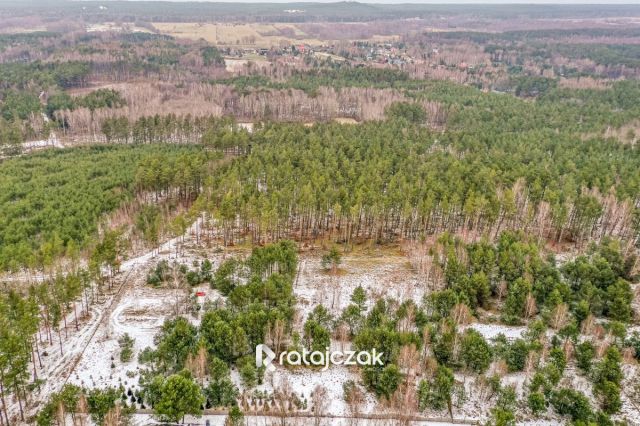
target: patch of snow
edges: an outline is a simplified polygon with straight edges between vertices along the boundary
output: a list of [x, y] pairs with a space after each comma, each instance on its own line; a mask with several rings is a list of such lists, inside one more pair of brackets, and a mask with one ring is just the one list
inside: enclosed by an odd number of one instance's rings
[[301, 256], [298, 276], [294, 285], [294, 292], [297, 302], [297, 306], [304, 319], [318, 305], [322, 305], [330, 311], [333, 315], [338, 316], [351, 303], [350, 299], [352, 292], [361, 285], [367, 294], [369, 306], [379, 297], [392, 297], [400, 301], [411, 300], [420, 305], [427, 286], [413, 270], [409, 269], [406, 257], [397, 255], [386, 255], [382, 257], [343, 256], [338, 275], [334, 276], [323, 268], [321, 264], [321, 255], [317, 254]]
[[475, 323], [462, 327], [461, 330], [463, 331], [468, 328], [471, 328], [479, 332], [485, 339], [489, 340], [494, 338], [503, 333], [508, 340], [514, 340], [521, 337], [526, 330], [526, 327], [522, 326], [510, 326], [499, 324], [492, 324]]

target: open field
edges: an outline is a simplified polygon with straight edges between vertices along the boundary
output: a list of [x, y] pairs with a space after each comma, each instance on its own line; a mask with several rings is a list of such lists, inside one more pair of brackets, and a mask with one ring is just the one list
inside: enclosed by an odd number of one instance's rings
[[120, 24], [112, 22], [106, 22], [104, 23], [87, 25], [86, 30], [88, 33], [95, 32], [123, 31], [126, 32], [141, 32], [148, 33], [152, 32], [149, 29], [129, 24]]
[[[292, 45], [306, 45], [317, 46], [335, 43], [340, 40], [361, 40], [378, 43], [397, 41], [401, 38], [398, 34], [377, 34], [373, 33], [375, 27], [370, 24], [343, 24], [344, 28], [355, 29], [355, 32], [343, 32], [340, 26], [334, 28], [330, 25], [324, 24], [317, 26], [302, 25], [283, 23], [258, 23], [240, 24], [222, 23], [156, 22], [152, 24], [160, 33], [179, 38], [184, 38], [194, 40], [204, 40], [222, 47], [265, 48], [277, 48]], [[325, 31], [334, 34], [328, 38], [324, 36]], [[412, 28], [423, 29], [418, 25], [412, 24]], [[344, 59], [334, 55], [329, 55], [335, 58]]]
[[211, 43], [221, 46], [265, 48], [285, 46], [293, 44], [300, 44], [319, 45], [327, 42], [318, 39], [310, 38], [296, 26], [292, 24], [231, 24], [209, 23], [153, 23], [154, 27], [162, 33], [181, 38], [196, 40], [203, 39]]

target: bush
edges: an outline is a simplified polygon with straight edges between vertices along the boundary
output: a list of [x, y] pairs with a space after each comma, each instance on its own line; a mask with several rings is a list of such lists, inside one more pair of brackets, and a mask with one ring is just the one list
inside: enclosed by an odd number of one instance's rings
[[528, 406], [534, 416], [537, 416], [546, 410], [546, 403], [545, 398], [543, 394], [539, 392], [531, 392], [527, 399]]
[[576, 346], [576, 351], [575, 356], [576, 360], [576, 364], [579, 369], [586, 373], [590, 372], [592, 366], [592, 362], [595, 355], [595, 348], [591, 342], [587, 341], [581, 343]]
[[593, 414], [591, 406], [587, 397], [581, 392], [565, 388], [552, 392], [550, 403], [558, 414], [562, 416], [569, 416], [572, 421], [576, 422], [580, 421], [587, 422], [592, 418]]
[[491, 363], [492, 353], [490, 347], [482, 335], [474, 329], [469, 329], [464, 332], [461, 344], [461, 351], [460, 355], [466, 367], [477, 374], [481, 374], [485, 372]]
[[132, 359], [133, 355], [133, 350], [135, 339], [131, 338], [128, 333], [125, 333], [118, 341], [120, 348], [120, 361], [124, 363], [124, 362], [128, 362]]
[[198, 285], [202, 283], [203, 280], [201, 276], [198, 271], [188, 271], [186, 275], [186, 279], [188, 284], [193, 287]]
[[609, 414], [613, 414], [619, 411], [622, 405], [620, 394], [620, 389], [618, 385], [610, 381], [605, 381], [598, 385], [597, 393], [600, 397], [600, 401], [603, 412]]
[[558, 371], [559, 371], [561, 375], [566, 367], [566, 363], [567, 363], [565, 355], [561, 348], [556, 347], [551, 349], [549, 356], [549, 361], [552, 365], [556, 367]]
[[529, 346], [523, 339], [518, 339], [509, 345], [506, 351], [505, 358], [508, 368], [510, 372], [522, 371], [524, 369], [526, 361], [529, 351]]
[[250, 362], [246, 362], [240, 369], [240, 375], [243, 382], [244, 386], [248, 388], [252, 388], [256, 386], [258, 380], [256, 367]]
[[228, 376], [214, 381], [212, 380], [204, 390], [204, 393], [212, 407], [228, 407], [236, 404], [236, 400], [239, 394], [238, 389]]
[[422, 380], [419, 385], [418, 394], [419, 407], [422, 411], [428, 408], [436, 410], [442, 410], [451, 404], [451, 398], [454, 382], [453, 372], [449, 369], [443, 366], [439, 366], [434, 379], [430, 381]]
[[161, 260], [156, 266], [149, 274], [147, 277], [147, 283], [155, 287], [158, 287], [169, 279], [169, 263], [165, 260]]
[[334, 272], [336, 271], [341, 262], [341, 256], [340, 252], [337, 247], [332, 247], [329, 252], [323, 255], [321, 263], [323, 268], [326, 270], [330, 270]]

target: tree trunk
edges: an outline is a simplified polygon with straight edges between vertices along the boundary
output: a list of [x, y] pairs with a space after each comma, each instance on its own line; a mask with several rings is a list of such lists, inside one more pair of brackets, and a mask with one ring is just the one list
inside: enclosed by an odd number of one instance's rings
[[58, 325], [58, 334], [59, 338], [60, 352], [62, 356], [64, 355], [63, 351], [62, 340], [60, 328]]
[[20, 414], [20, 418], [24, 421], [24, 413], [22, 404], [22, 400], [20, 395], [20, 391], [16, 382], [14, 385], [15, 395], [18, 401]]
[[78, 319], [76, 307], [76, 303], [74, 300], [73, 305], [74, 315], [76, 331], [78, 331], [79, 330]]
[[33, 366], [33, 381], [36, 382], [38, 378], [37, 373], [36, 361], [35, 357], [35, 353], [34, 349], [33, 342], [31, 342], [31, 354]]
[[[2, 404], [2, 411], [6, 420], [6, 424], [9, 425], [9, 419], [7, 411], [7, 406], [5, 401], [4, 380], [4, 375], [3, 371], [0, 375], [0, 400]], [[1, 412], [0, 414], [0, 420], [2, 417]]]

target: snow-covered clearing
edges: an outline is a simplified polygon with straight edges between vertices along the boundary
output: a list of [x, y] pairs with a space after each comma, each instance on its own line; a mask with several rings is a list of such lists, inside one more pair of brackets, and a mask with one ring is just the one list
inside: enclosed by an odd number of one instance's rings
[[297, 301], [297, 306], [301, 313], [303, 318], [317, 305], [322, 305], [335, 315], [339, 315], [342, 310], [350, 304], [351, 295], [357, 286], [362, 286], [367, 293], [369, 305], [374, 300], [380, 297], [392, 297], [400, 301], [411, 299], [419, 306], [426, 289], [426, 283], [411, 269], [406, 256], [390, 254], [381, 254], [377, 256], [349, 255], [344, 255], [338, 272], [335, 276], [322, 267], [320, 254], [301, 256], [300, 260], [299, 275], [294, 285], [294, 291]]
[[[349, 415], [349, 409], [344, 399], [343, 384], [349, 380], [353, 380], [357, 383], [360, 379], [358, 371], [344, 366], [332, 366], [325, 371], [302, 368], [290, 370], [279, 366], [276, 371], [265, 376], [264, 384], [257, 387], [257, 390], [271, 393], [275, 389], [288, 388], [302, 400], [306, 400], [310, 406], [314, 389], [318, 386], [323, 386], [327, 391], [327, 399], [330, 403], [327, 410], [327, 414], [338, 415]], [[366, 399], [360, 408], [360, 412], [364, 414], [375, 412], [376, 400], [372, 395], [367, 394]], [[233, 379], [239, 382], [239, 376]]]
[[86, 25], [86, 30], [88, 33], [95, 32], [108, 32], [112, 31], [117, 32], [144, 32], [148, 33], [152, 32], [149, 29], [129, 24], [120, 24], [112, 22], [104, 22], [106, 23], [94, 24]]
[[64, 145], [54, 136], [46, 140], [29, 141], [21, 144], [23, 151], [28, 151], [37, 149], [53, 147], [54, 148], [64, 148]]
[[[72, 317], [68, 318], [68, 338], [62, 332], [64, 355], [60, 355], [58, 342], [55, 333], [53, 344], [40, 349], [48, 354], [43, 360], [44, 367], [38, 370], [39, 376], [48, 378], [41, 389], [33, 394], [26, 412], [34, 414], [47, 397], [68, 382], [88, 387], [122, 386], [133, 391], [138, 390], [141, 367], [136, 359], [144, 348], [154, 345], [153, 339], [166, 319], [174, 316], [180, 299], [185, 297], [185, 291], [151, 287], [145, 283], [148, 272], [161, 260], [189, 265], [207, 258], [215, 268], [226, 258], [245, 253], [244, 249], [207, 248], [194, 237], [203, 223], [200, 219], [192, 225], [184, 236], [167, 241], [157, 249], [143, 253], [123, 262], [112, 291], [91, 307], [76, 332]], [[411, 268], [407, 258], [401, 254], [383, 251], [372, 255], [344, 254], [337, 274], [326, 271], [321, 265], [321, 253], [313, 252], [300, 254], [299, 272], [294, 284], [298, 315], [294, 326], [299, 330], [312, 309], [321, 304], [337, 317], [350, 302], [350, 297], [357, 286], [362, 286], [367, 293], [369, 307], [378, 297], [392, 297], [401, 301], [412, 300], [420, 306], [427, 288], [424, 279]], [[250, 397], [254, 391], [270, 394], [287, 387], [311, 408], [313, 391], [318, 386], [325, 387], [327, 404], [325, 415], [319, 422], [324, 425], [392, 425], [399, 421], [379, 417], [390, 416], [389, 409], [368, 392], [358, 411], [365, 418], [355, 421], [348, 419], [350, 408], [344, 399], [343, 384], [351, 379], [364, 391], [360, 371], [343, 366], [332, 366], [326, 371], [305, 368], [289, 369], [278, 365], [274, 373], [267, 373], [262, 385], [246, 393]], [[487, 400], [487, 392], [476, 381], [473, 375], [456, 374], [456, 381], [464, 386], [466, 397], [462, 405], [452, 408], [455, 420], [469, 423], [488, 420], [494, 400]], [[484, 323], [472, 323], [462, 328], [473, 328], [489, 340], [503, 333], [509, 340], [521, 337], [526, 328]], [[560, 386], [581, 390], [592, 399], [589, 381], [569, 366]], [[532, 373], [504, 374], [502, 378], [503, 385], [513, 385], [519, 398], [523, 396]], [[135, 339], [133, 359], [125, 364], [120, 361], [118, 340], [125, 332]], [[225, 414], [203, 416], [199, 419], [187, 417], [186, 422], [195, 425], [222, 425]], [[528, 426], [549, 426], [563, 423], [549, 412], [541, 421], [526, 421], [526, 416], [520, 424]], [[270, 425], [282, 421], [277, 417], [246, 416], [246, 425]], [[315, 420], [309, 408], [299, 413], [301, 417], [287, 418], [286, 424], [307, 424]], [[191, 290], [207, 293], [203, 300], [214, 301], [222, 297], [205, 284]], [[633, 419], [638, 412], [627, 397], [623, 395], [623, 415]], [[133, 425], [154, 425], [152, 415], [139, 413], [134, 416]], [[412, 421], [416, 425], [450, 426], [461, 423]], [[448, 417], [447, 412], [425, 412], [425, 418], [440, 419]], [[626, 381], [635, 376], [636, 366], [625, 366]], [[232, 380], [244, 391], [237, 369], [232, 368]], [[193, 324], [199, 323], [199, 317], [188, 315]], [[17, 413], [17, 405], [12, 404], [12, 413]], [[331, 344], [339, 349], [339, 341]]]
[[[40, 388], [29, 394], [25, 412], [26, 416], [37, 413], [38, 408], [45, 402], [51, 394], [59, 390], [67, 381], [84, 354], [86, 348], [90, 345], [104, 321], [111, 307], [115, 305], [121, 289], [127, 281], [123, 277], [123, 284], [119, 287], [114, 287], [114, 291], [103, 296], [99, 302], [92, 305], [88, 313], [80, 317], [78, 330], [75, 330], [73, 314], [69, 314], [66, 321], [68, 325], [67, 331], [62, 331], [59, 335], [54, 332], [52, 342], [43, 341], [40, 350], [40, 358], [42, 365], [36, 360], [38, 378], [45, 379]], [[19, 407], [17, 401], [11, 401], [8, 405], [9, 415], [18, 422]], [[43, 340], [46, 340], [46, 330], [41, 330]], [[80, 316], [80, 308], [78, 303], [77, 309]], [[34, 369], [31, 364], [30, 369]]]
[[[136, 339], [136, 355], [144, 347], [152, 344], [153, 337], [166, 317], [170, 317], [175, 296], [171, 291], [154, 290], [144, 284], [147, 272], [159, 259], [175, 259], [178, 244], [190, 244], [193, 233], [201, 223], [200, 219], [190, 227], [185, 236], [172, 239], [163, 244], [159, 248], [123, 262], [120, 273], [116, 278], [111, 290], [107, 290], [90, 308], [88, 314], [82, 316], [80, 302], [76, 303], [78, 314], [80, 318], [78, 330], [75, 329], [74, 314], [70, 313], [66, 318], [67, 330], [60, 333], [62, 341], [62, 355], [57, 333], [52, 332], [52, 343], [48, 344], [44, 328], [41, 332], [43, 343], [40, 347], [42, 366], [36, 360], [36, 370], [39, 378], [46, 379], [40, 388], [29, 394], [24, 416], [34, 415], [51, 394], [58, 392], [66, 382], [99, 387], [107, 385], [116, 386], [126, 381], [133, 382], [127, 375], [127, 371], [138, 369], [135, 361], [111, 369], [112, 355], [117, 363], [118, 347], [117, 339], [127, 331]], [[8, 403], [9, 414], [18, 423], [19, 408], [17, 401], [12, 401]]]
[[499, 324], [492, 324], [474, 323], [461, 328], [461, 329], [471, 328], [479, 332], [485, 339], [489, 340], [495, 338], [502, 333], [508, 340], [514, 340], [522, 337], [522, 334], [526, 331], [526, 327], [522, 326], [510, 326]]
[[[65, 357], [55, 357], [55, 345], [46, 349], [51, 355], [45, 361], [45, 367], [40, 373], [48, 379], [30, 407], [30, 414], [36, 413], [36, 406], [45, 401], [50, 394], [60, 389], [67, 382], [89, 387], [123, 386], [127, 389], [137, 390], [140, 371], [136, 356], [147, 346], [153, 346], [153, 339], [165, 320], [173, 316], [178, 290], [156, 289], [146, 285], [146, 274], [161, 260], [175, 261], [189, 265], [195, 260], [201, 260], [206, 256], [216, 267], [230, 252], [205, 250], [196, 244], [193, 235], [201, 224], [200, 219], [189, 228], [184, 238], [175, 238], [165, 243], [158, 249], [143, 253], [122, 263], [114, 293], [106, 296], [102, 304], [92, 306], [90, 318], [83, 323], [79, 331], [69, 329], [69, 337], [65, 342]], [[336, 315], [350, 303], [350, 295], [359, 284], [367, 291], [370, 300], [380, 296], [392, 296], [401, 300], [412, 299], [420, 303], [425, 287], [409, 267], [405, 257], [397, 255], [386, 255], [376, 258], [357, 256], [345, 256], [338, 276], [333, 276], [322, 268], [319, 254], [306, 254], [300, 258], [300, 276], [296, 281], [294, 291], [298, 299], [297, 304], [302, 319], [316, 305], [323, 304]], [[331, 404], [328, 408], [328, 414], [341, 416], [349, 413], [344, 401], [342, 384], [348, 380], [361, 381], [358, 372], [342, 367], [333, 367], [324, 372], [305, 369], [290, 371], [280, 367], [274, 374], [268, 376], [258, 390], [271, 392], [286, 381], [298, 396], [309, 401], [313, 390], [318, 384], [326, 387]], [[118, 340], [125, 332], [135, 339], [133, 359], [125, 364], [120, 361]], [[375, 398], [369, 394], [363, 408], [364, 413], [379, 412]], [[216, 291], [205, 288], [196, 288], [206, 292], [206, 299], [215, 301], [219, 296]], [[234, 370], [233, 377], [240, 384], [238, 373]], [[198, 318], [190, 318], [195, 324]]]
[[[149, 251], [122, 263], [121, 270], [133, 276], [123, 293], [118, 304], [109, 314], [108, 321], [104, 322], [86, 349], [68, 382], [89, 387], [123, 386], [127, 389], [137, 389], [140, 370], [137, 360], [138, 354], [147, 347], [153, 347], [153, 339], [160, 329], [165, 320], [174, 316], [176, 304], [185, 295], [182, 290], [155, 288], [146, 285], [146, 277], [150, 269], [162, 260], [190, 265], [197, 257], [193, 253], [180, 247], [191, 245], [195, 239], [194, 235], [201, 223], [200, 218], [189, 228], [184, 237], [174, 238], [161, 245], [157, 250]], [[119, 360], [119, 348], [118, 339], [126, 333], [135, 340], [133, 359], [125, 364]], [[209, 292], [208, 298], [215, 297], [216, 292]], [[210, 259], [216, 264], [221, 260]]]

